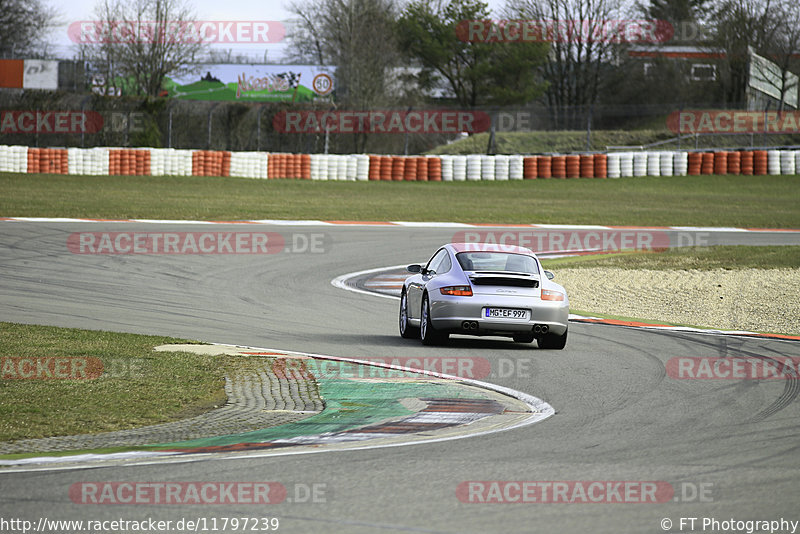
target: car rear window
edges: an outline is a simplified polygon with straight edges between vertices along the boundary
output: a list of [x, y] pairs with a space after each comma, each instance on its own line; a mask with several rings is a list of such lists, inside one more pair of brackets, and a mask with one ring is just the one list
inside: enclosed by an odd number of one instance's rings
[[520, 254], [497, 252], [462, 252], [455, 255], [458, 261], [463, 270], [468, 271], [516, 272], [531, 274], [539, 274], [537, 262], [533, 257]]

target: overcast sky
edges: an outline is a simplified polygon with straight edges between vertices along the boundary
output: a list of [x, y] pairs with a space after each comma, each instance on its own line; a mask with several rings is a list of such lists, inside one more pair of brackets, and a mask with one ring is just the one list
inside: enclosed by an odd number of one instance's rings
[[[290, 0], [188, 0], [200, 21], [271, 21], [286, 22], [291, 16], [286, 7]], [[99, 0], [50, 0], [50, 4], [56, 7], [60, 14], [59, 20], [64, 23], [54, 30], [51, 41], [60, 57], [69, 59], [73, 56], [75, 46], [67, 35], [68, 24], [78, 21], [95, 20], [94, 12]], [[212, 47], [224, 50], [232, 49], [236, 53], [244, 54], [261, 62], [266, 54], [268, 62], [278, 61], [284, 53], [285, 43], [263, 45], [259, 44], [217, 44]], [[502, 4], [502, 0], [489, 0], [489, 4], [493, 9]]]

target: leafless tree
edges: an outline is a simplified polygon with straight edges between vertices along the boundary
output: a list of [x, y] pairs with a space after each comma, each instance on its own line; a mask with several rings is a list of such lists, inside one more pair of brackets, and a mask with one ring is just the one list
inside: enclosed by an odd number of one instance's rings
[[205, 50], [205, 46], [193, 23], [196, 18], [185, 0], [101, 0], [96, 9], [99, 30], [91, 41], [81, 45], [82, 56], [105, 66], [109, 84], [121, 79], [133, 84], [135, 91], [141, 94], [154, 97], [160, 94], [164, 80], [167, 76], [193, 71], [192, 65]]
[[0, 57], [20, 58], [44, 55], [48, 41], [48, 34], [53, 28], [56, 23], [57, 13], [53, 7], [47, 5], [44, 0], [0, 0]]
[[[387, 105], [392, 99], [387, 82], [392, 69], [398, 65], [398, 54], [393, 32], [395, 19], [397, 15], [394, 0], [307, 0], [289, 6], [295, 17], [289, 36], [290, 45], [294, 51], [294, 59], [310, 61], [317, 64], [335, 66], [336, 104], [352, 110], [368, 110]], [[353, 134], [353, 150], [360, 152], [364, 150], [367, 139], [366, 134]]]
[[566, 128], [575, 127], [589, 109], [598, 99], [603, 66], [613, 60], [615, 49], [618, 45], [606, 30], [607, 21], [619, 18], [620, 7], [617, 0], [507, 0], [504, 9], [504, 15], [510, 18], [530, 19], [552, 24], [553, 30], [550, 36], [550, 53], [543, 69], [543, 76], [549, 85], [545, 94], [556, 125]]

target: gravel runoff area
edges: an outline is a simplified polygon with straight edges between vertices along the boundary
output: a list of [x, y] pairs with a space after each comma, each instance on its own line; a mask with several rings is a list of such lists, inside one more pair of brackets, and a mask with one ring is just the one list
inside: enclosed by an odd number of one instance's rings
[[800, 335], [800, 269], [696, 270], [664, 271], [660, 270], [605, 268], [555, 268], [556, 281], [567, 289], [571, 309], [597, 313], [728, 330], [739, 330]]

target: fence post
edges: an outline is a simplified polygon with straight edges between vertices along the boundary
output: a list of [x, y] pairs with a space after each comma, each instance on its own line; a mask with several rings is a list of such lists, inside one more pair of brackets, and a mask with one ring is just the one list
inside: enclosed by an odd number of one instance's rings
[[211, 107], [208, 112], [207, 119], [207, 150], [211, 150], [211, 133], [212, 129], [211, 125], [212, 113], [219, 103], [214, 103]]
[[587, 125], [586, 146], [586, 150], [589, 151], [591, 150], [591, 130], [593, 110], [594, 103], [589, 108], [589, 112], [587, 118]]
[[263, 106], [258, 106], [257, 111], [257, 151], [260, 151], [261, 129], [261, 112], [263, 108]]

